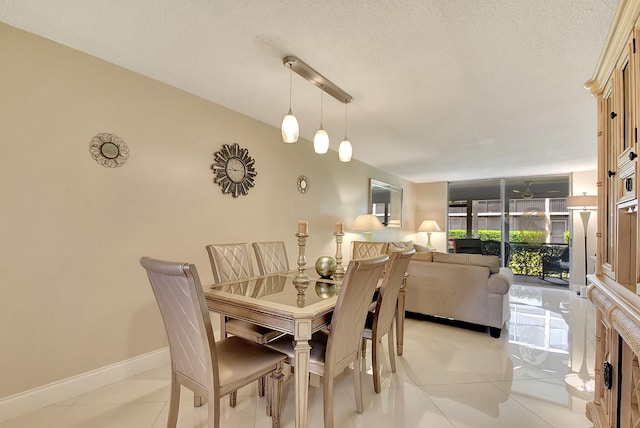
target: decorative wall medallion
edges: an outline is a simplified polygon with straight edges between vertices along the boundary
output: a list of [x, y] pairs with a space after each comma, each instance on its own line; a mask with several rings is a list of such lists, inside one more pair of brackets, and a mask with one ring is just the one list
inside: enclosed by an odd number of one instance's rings
[[90, 152], [94, 160], [105, 167], [113, 168], [121, 166], [127, 161], [129, 153], [127, 145], [121, 138], [114, 134], [104, 133], [100, 133], [93, 138], [90, 144]]
[[255, 170], [255, 160], [249, 156], [248, 149], [240, 148], [238, 144], [234, 143], [233, 145], [224, 144], [222, 149], [214, 153], [214, 162], [211, 167], [215, 175], [214, 182], [220, 185], [223, 194], [229, 193], [236, 199], [240, 194], [246, 195], [251, 187], [254, 187], [254, 179], [257, 174]]
[[308, 191], [309, 187], [309, 179], [305, 176], [302, 175], [298, 177], [297, 182], [297, 187], [299, 192], [304, 194]]

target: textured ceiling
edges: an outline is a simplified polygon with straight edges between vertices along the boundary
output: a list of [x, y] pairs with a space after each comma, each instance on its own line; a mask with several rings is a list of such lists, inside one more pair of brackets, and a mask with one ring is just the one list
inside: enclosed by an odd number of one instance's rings
[[[617, 0], [380, 0], [376, 1], [258, 0], [0, 0], [0, 21], [34, 33], [169, 84], [279, 128], [288, 107], [289, 74], [281, 58], [295, 54], [354, 97], [348, 108], [348, 131], [356, 159], [415, 182], [470, 179], [562, 173], [596, 168], [596, 103], [582, 84], [591, 76], [615, 12]], [[320, 90], [295, 74], [293, 81], [293, 110], [300, 123], [302, 136], [311, 141], [320, 121]], [[331, 136], [331, 149], [336, 150], [344, 134], [344, 105], [325, 95], [323, 124]]]

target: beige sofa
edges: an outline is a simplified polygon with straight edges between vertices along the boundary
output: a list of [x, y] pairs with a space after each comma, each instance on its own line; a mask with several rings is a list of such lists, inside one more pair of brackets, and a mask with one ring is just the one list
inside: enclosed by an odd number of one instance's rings
[[456, 320], [489, 327], [489, 331], [492, 337], [500, 337], [502, 327], [510, 317], [509, 298], [508, 293], [514, 279], [510, 268], [499, 268], [499, 257], [470, 254], [451, 254], [435, 252], [417, 252], [409, 262], [406, 289], [406, 311], [416, 313]]

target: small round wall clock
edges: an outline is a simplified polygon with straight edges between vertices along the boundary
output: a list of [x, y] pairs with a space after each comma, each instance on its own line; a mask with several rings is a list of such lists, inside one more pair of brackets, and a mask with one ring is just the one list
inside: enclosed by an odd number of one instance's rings
[[232, 145], [224, 144], [221, 150], [214, 153], [214, 162], [211, 167], [215, 176], [214, 182], [220, 185], [223, 194], [231, 194], [235, 199], [240, 195], [247, 195], [250, 188], [255, 186], [254, 180], [257, 174], [255, 170], [255, 160], [248, 154], [248, 149], [242, 148], [236, 143]]

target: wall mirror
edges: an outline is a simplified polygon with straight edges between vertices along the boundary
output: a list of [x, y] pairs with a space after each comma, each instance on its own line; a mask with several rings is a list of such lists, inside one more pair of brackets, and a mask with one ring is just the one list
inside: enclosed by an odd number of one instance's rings
[[388, 227], [399, 228], [402, 226], [402, 188], [370, 178], [369, 207], [369, 213], [376, 215], [383, 225]]

